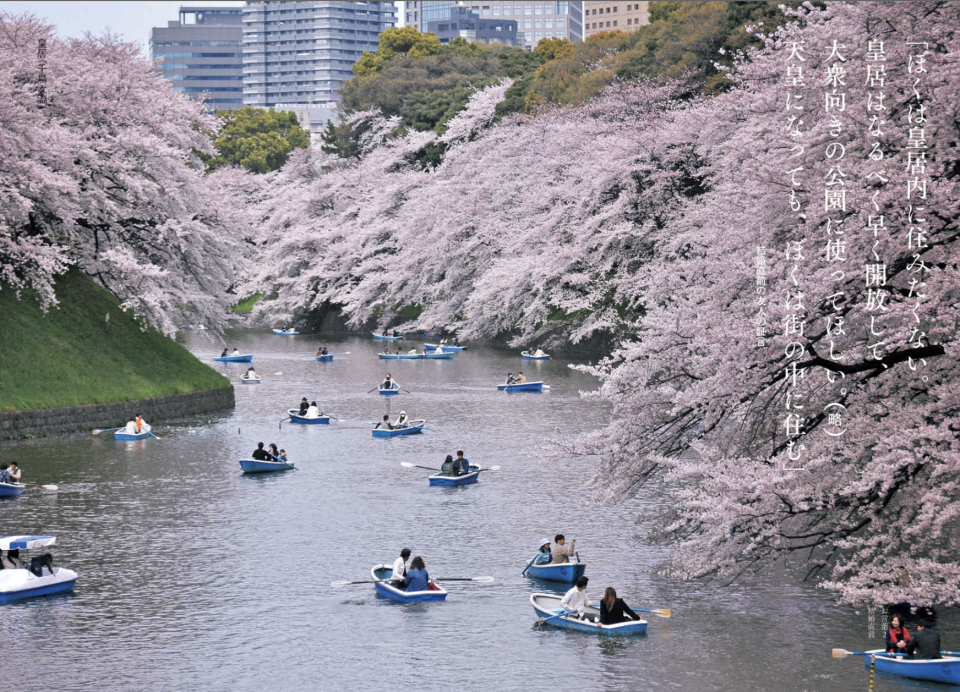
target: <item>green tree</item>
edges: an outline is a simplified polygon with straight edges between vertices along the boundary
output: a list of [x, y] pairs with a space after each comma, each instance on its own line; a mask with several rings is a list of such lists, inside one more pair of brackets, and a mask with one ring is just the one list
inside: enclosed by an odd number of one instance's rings
[[245, 107], [234, 111], [217, 111], [217, 117], [221, 123], [220, 132], [212, 142], [219, 153], [214, 157], [203, 157], [209, 171], [227, 165], [239, 165], [253, 172], [263, 173], [281, 168], [286, 162], [291, 151], [297, 148], [306, 148], [309, 144], [309, 134], [301, 128], [294, 113]]

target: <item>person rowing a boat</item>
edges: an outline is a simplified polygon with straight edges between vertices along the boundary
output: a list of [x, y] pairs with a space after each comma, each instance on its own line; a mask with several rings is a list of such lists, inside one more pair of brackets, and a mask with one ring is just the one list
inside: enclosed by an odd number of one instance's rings
[[578, 578], [575, 586], [568, 591], [566, 593], [561, 600], [560, 607], [565, 611], [573, 611], [579, 619], [583, 619], [585, 607], [590, 603], [586, 591], [588, 579], [585, 575]]
[[21, 471], [19, 467], [18, 462], [12, 461], [9, 466], [8, 472], [11, 479], [13, 483], [19, 483], [21, 479]]
[[534, 559], [534, 565], [541, 565], [550, 564], [552, 560], [551, 546], [551, 542], [549, 538], [542, 540], [539, 550]]
[[306, 413], [305, 417], [310, 418], [316, 418], [320, 417], [320, 413], [317, 405], [315, 401], [312, 401]]
[[456, 347], [460, 347], [459, 337], [454, 337], [452, 341], [452, 345]]
[[607, 587], [600, 605], [600, 626], [617, 624], [631, 620], [641, 620], [640, 616], [630, 609], [622, 598], [617, 597], [615, 589], [611, 587]]
[[225, 347], [222, 352], [220, 358], [228, 357], [228, 352], [229, 354], [228, 348]]
[[250, 366], [244, 375], [245, 379], [255, 379], [258, 377], [253, 366]]
[[328, 349], [324, 346], [318, 348], [316, 355], [319, 356], [323, 356], [328, 355]]
[[236, 348], [235, 347], [230, 355], [233, 356], [239, 356], [240, 354], [238, 349]]
[[396, 421], [393, 426], [394, 429], [404, 427], [406, 427], [407, 419], [407, 415], [405, 411], [401, 411]]
[[535, 357], [542, 357], [546, 355], [542, 350], [538, 348], [532, 355]]
[[[398, 582], [403, 582], [407, 574], [407, 567], [406, 563], [412, 553], [407, 547], [401, 550], [400, 556], [393, 562], [392, 573], [392, 580]], [[397, 584], [398, 588], [403, 584]]]
[[307, 398], [303, 397], [299, 405], [299, 416], [305, 416], [309, 408], [309, 404]]
[[252, 454], [252, 459], [259, 461], [265, 461], [270, 460], [270, 457], [266, 450], [264, 450], [264, 442], [259, 442], [256, 450]]
[[395, 337], [400, 337], [400, 335], [399, 331], [395, 329], [393, 332], [392, 336]]
[[422, 558], [418, 556], [411, 561], [410, 568], [407, 572], [403, 582], [404, 590], [409, 592], [424, 591], [429, 590], [429, 576]]
[[940, 651], [941, 645], [939, 632], [935, 629], [932, 621], [928, 618], [922, 618], [918, 624], [917, 632], [914, 637], [906, 647], [906, 653], [910, 659], [919, 660], [932, 660], [941, 658]]
[[464, 456], [463, 451], [457, 451], [457, 458], [454, 462], [454, 475], [459, 476], [464, 475], [469, 473], [469, 462]]
[[557, 534], [554, 538], [556, 545], [552, 550], [553, 559], [552, 564], [558, 564], [570, 562], [570, 557], [575, 555], [575, 539], [571, 539], [570, 546], [566, 545], [564, 534]]
[[144, 422], [141, 414], [137, 414], [136, 419], [128, 422], [124, 429], [124, 433], [130, 435], [137, 435], [143, 432], [148, 432], [152, 429], [150, 425]]
[[512, 372], [508, 372], [508, 374], [506, 378], [506, 385], [510, 385], [516, 383], [517, 381], [515, 377], [513, 376]]
[[518, 384], [526, 384], [527, 380], [525, 376], [523, 375], [522, 371], [518, 371], [517, 378], [516, 376], [515, 383]]
[[394, 426], [389, 422], [389, 414], [384, 414], [382, 421], [378, 422], [375, 427], [375, 429], [393, 430]]
[[287, 457], [286, 453], [284, 449], [279, 450], [279, 459], [284, 462], [287, 462]]
[[396, 350], [395, 355], [402, 355], [402, 349], [398, 346]]
[[395, 383], [392, 379], [392, 375], [388, 372], [386, 376], [380, 386], [383, 390], [391, 390], [396, 388]]

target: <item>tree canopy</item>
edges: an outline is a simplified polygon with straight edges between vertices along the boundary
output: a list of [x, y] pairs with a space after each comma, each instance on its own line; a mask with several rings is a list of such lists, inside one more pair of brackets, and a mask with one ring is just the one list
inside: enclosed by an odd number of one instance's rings
[[263, 173], [276, 170], [284, 166], [292, 150], [309, 146], [309, 133], [301, 129], [295, 113], [246, 107], [232, 111], [217, 111], [217, 118], [220, 123], [219, 132], [212, 141], [218, 153], [214, 156], [205, 156], [204, 160], [209, 170], [215, 170], [223, 166], [237, 165], [255, 173]]

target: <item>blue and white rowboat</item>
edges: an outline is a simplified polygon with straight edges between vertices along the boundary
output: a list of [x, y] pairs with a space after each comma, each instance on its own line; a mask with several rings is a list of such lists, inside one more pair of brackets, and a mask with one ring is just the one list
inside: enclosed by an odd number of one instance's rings
[[[389, 582], [382, 582], [374, 585], [378, 594], [387, 598], [406, 603], [428, 601], [444, 601], [447, 595], [445, 590], [431, 582], [429, 590], [423, 591], [407, 592]], [[383, 564], [374, 566], [371, 570], [371, 576], [373, 580], [389, 579], [392, 575], [392, 567]]]
[[225, 356], [220, 357], [216, 357], [212, 360], [219, 362], [228, 362], [245, 363], [252, 362], [253, 358], [252, 353], [247, 355]]
[[469, 465], [470, 473], [459, 476], [452, 476], [437, 474], [428, 476], [429, 486], [446, 486], [451, 487], [478, 483], [479, 477], [479, 473], [482, 468], [478, 465]]
[[543, 385], [542, 380], [537, 382], [517, 383], [508, 385], [504, 384], [497, 386], [498, 391], [515, 392], [541, 392]]
[[0, 483], [0, 497], [16, 497], [22, 494], [26, 486], [18, 483]]
[[386, 438], [391, 437], [417, 434], [421, 433], [425, 424], [425, 420], [412, 421], [400, 428], [390, 429], [379, 428], [372, 430], [373, 437], [382, 437]]
[[[45, 568], [41, 570], [42, 575], [38, 577], [28, 569], [0, 569], [0, 604], [31, 597], [49, 595], [69, 591], [74, 588], [78, 575], [72, 570], [62, 567], [55, 567], [52, 574]], [[56, 541], [55, 536], [0, 536], [0, 550], [29, 550], [54, 545]]]
[[122, 429], [114, 433], [115, 440], [120, 441], [132, 441], [145, 439], [152, 436], [146, 430], [136, 434], [131, 434], [124, 432]]
[[399, 354], [391, 354], [379, 353], [377, 358], [385, 360], [418, 360], [425, 359], [425, 354], [409, 354], [405, 353]]
[[258, 376], [247, 377], [242, 375], [240, 378], [243, 384], [260, 384], [262, 379]]
[[436, 352], [428, 353], [423, 356], [424, 359], [435, 360], [453, 360], [456, 352], [448, 351], [438, 351]]
[[392, 388], [386, 389], [381, 385], [378, 388], [379, 394], [386, 396], [398, 395], [400, 388], [398, 384], [394, 381]]
[[292, 423], [301, 424], [311, 424], [315, 425], [320, 424], [329, 424], [330, 420], [330, 416], [321, 416], [312, 418], [305, 416], [301, 416], [298, 409], [289, 409], [288, 414]]
[[533, 360], [549, 360], [550, 356], [546, 354], [541, 356], [537, 356], [532, 354], [528, 351], [522, 351], [521, 354], [524, 359]]
[[294, 466], [293, 462], [270, 461], [243, 459], [240, 463], [243, 473], [261, 473], [292, 470]]
[[334, 358], [334, 354], [325, 354], [323, 355], [317, 355], [315, 360], [322, 362], [332, 362]]
[[547, 581], [552, 581], [566, 583], [574, 583], [579, 577], [584, 575], [586, 563], [569, 563], [555, 563], [543, 565], [530, 565], [527, 571], [527, 575], [536, 578]]
[[391, 341], [400, 341], [404, 338], [401, 336], [395, 336], [379, 335], [375, 333], [373, 335], [374, 340]]
[[192, 325], [188, 325], [187, 328], [190, 331], [208, 331], [208, 328], [202, 325], [194, 326]]
[[[911, 679], [938, 682], [947, 684], [960, 685], [960, 658], [950, 657], [928, 660], [916, 660], [888, 655], [883, 649], [864, 652], [875, 655], [875, 669], [880, 672], [897, 675]], [[871, 656], [867, 655], [863, 657], [868, 670], [871, 665]]]
[[427, 352], [439, 350], [444, 351], [454, 351], [454, 352], [467, 350], [466, 346], [441, 345], [425, 343], [424, 347]]
[[300, 335], [298, 331], [291, 329], [287, 330], [279, 329], [274, 329], [272, 330], [275, 335], [286, 336], [293, 336]]
[[[611, 625], [601, 625], [593, 622], [594, 617], [599, 620], [599, 609], [588, 606], [584, 608], [584, 614], [589, 616], [590, 620], [580, 620], [573, 616], [554, 617], [547, 623], [560, 628], [603, 634], [611, 636], [646, 634], [647, 630], [647, 620], [633, 620]], [[563, 597], [553, 594], [535, 593], [530, 596], [530, 602], [539, 617], [548, 618], [564, 611], [559, 605]]]

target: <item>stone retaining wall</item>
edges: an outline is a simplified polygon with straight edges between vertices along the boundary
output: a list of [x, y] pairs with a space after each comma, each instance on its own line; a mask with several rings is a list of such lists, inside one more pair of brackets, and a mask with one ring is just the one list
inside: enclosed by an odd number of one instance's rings
[[0, 441], [7, 441], [69, 435], [75, 433], [88, 433], [95, 428], [114, 428], [124, 425], [138, 413], [142, 413], [146, 421], [151, 424], [176, 421], [204, 414], [232, 409], [235, 405], [234, 390], [231, 385], [223, 388], [203, 390], [191, 393], [128, 401], [17, 412], [0, 412]]

